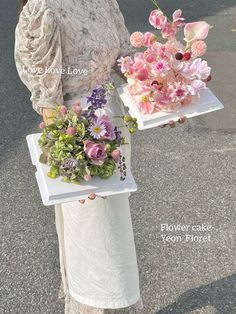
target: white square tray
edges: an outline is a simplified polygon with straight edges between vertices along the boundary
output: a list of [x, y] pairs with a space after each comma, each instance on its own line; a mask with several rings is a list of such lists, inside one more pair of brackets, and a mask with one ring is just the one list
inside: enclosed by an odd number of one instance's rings
[[125, 84], [117, 88], [118, 93], [124, 104], [126, 106], [129, 108], [129, 112], [132, 117], [136, 117], [139, 126], [137, 127], [141, 130], [147, 129], [162, 125], [167, 123], [171, 120], [177, 121], [181, 115], [187, 116], [185, 117], [190, 118], [211, 112], [224, 108], [224, 106], [217, 98], [209, 89], [205, 89], [200, 92], [200, 97], [197, 101], [190, 105], [182, 108], [178, 110], [171, 112], [159, 112], [152, 114], [142, 114], [137, 107], [134, 102], [127, 88], [126, 84]]
[[40, 133], [36, 133], [27, 136], [26, 138], [32, 162], [32, 164], [36, 166], [37, 172], [35, 173], [43, 203], [46, 206], [73, 201], [76, 201], [82, 199], [86, 199], [90, 193], [95, 193], [99, 196], [107, 196], [116, 194], [133, 192], [137, 190], [136, 184], [130, 170], [126, 170], [127, 174], [126, 178], [123, 182], [120, 179], [119, 169], [110, 179], [101, 179], [97, 177], [92, 179], [90, 182], [84, 182], [80, 185], [69, 183], [64, 182], [61, 177], [54, 179], [49, 178], [47, 175], [50, 167], [46, 165], [39, 162], [39, 157], [41, 153], [41, 149], [38, 143], [38, 139], [40, 138]]

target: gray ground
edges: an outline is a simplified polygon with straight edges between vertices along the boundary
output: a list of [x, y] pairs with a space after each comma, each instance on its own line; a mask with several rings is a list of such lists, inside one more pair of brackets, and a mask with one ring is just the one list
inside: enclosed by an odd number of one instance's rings
[[[169, 1], [159, 0], [163, 8], [170, 14], [175, 8], [182, 7], [187, 20], [205, 19], [214, 26], [208, 39], [209, 49], [207, 58], [213, 69], [213, 80], [210, 85], [215, 94], [225, 103], [225, 109], [219, 112], [190, 120], [184, 126], [173, 129], [154, 129], [140, 132], [133, 138], [133, 172], [139, 187], [138, 192], [132, 195], [131, 200], [133, 222], [140, 274], [140, 282], [144, 305], [144, 314], [182, 314], [186, 313], [221, 314], [236, 314], [236, 264], [235, 247], [236, 233], [235, 226], [236, 218], [235, 211], [236, 195], [235, 163], [236, 141], [235, 127], [236, 109], [235, 101], [236, 23], [236, 0], [183, 0]], [[13, 61], [14, 29], [17, 18], [16, 0], [0, 1], [0, 40], [1, 46], [0, 53], [1, 69], [0, 73], [1, 113], [1, 216], [2, 220], [1, 235], [2, 242], [1, 259], [1, 313], [28, 314], [56, 314], [63, 313], [63, 302], [57, 300], [57, 291], [60, 283], [58, 251], [53, 209], [42, 206], [34, 175], [35, 170], [31, 164], [26, 145], [25, 136], [38, 130], [37, 125], [40, 119], [32, 109], [28, 92], [18, 80]], [[130, 30], [148, 30], [147, 18], [151, 6], [148, 0], [119, 0], [120, 4]], [[184, 243], [185, 232], [161, 232], [162, 223], [195, 225], [204, 223], [212, 226], [212, 231], [193, 233], [197, 235], [210, 235], [210, 241], [203, 243]], [[164, 243], [161, 236], [165, 235], [182, 236], [182, 241]]]

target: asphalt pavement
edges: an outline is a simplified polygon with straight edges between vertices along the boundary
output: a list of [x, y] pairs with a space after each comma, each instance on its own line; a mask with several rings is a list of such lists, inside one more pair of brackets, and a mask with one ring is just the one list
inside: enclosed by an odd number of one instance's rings
[[[174, 129], [166, 128], [162, 129], [158, 128], [137, 132], [132, 141], [132, 170], [139, 188], [130, 198], [135, 239], [140, 275], [140, 284], [144, 306], [143, 314], [236, 314], [236, 167], [235, 163], [236, 151], [236, 70], [236, 0], [183, 0], [169, 1], [159, 0], [160, 6], [170, 15], [176, 8], [182, 8], [187, 21], [198, 20], [205, 20], [214, 26], [209, 35], [207, 59], [213, 70], [213, 79], [210, 85], [211, 89], [225, 105], [224, 110], [192, 119]], [[0, 190], [1, 238], [1, 284], [0, 313], [29, 314], [62, 314], [64, 310], [63, 301], [56, 299], [60, 281], [58, 250], [53, 207], [49, 208], [42, 205], [34, 174], [35, 170], [31, 163], [25, 140], [26, 135], [38, 131], [39, 116], [33, 111], [29, 98], [30, 94], [18, 79], [13, 59], [14, 31], [17, 20], [18, 8], [15, 0], [0, 0], [0, 97], [1, 136], [0, 140], [1, 176]], [[152, 30], [147, 21], [152, 6], [148, 0], [118, 0], [129, 30]], [[188, 225], [189, 231], [173, 231], [178, 224]], [[133, 312], [130, 310], [117, 310], [117, 314]]]

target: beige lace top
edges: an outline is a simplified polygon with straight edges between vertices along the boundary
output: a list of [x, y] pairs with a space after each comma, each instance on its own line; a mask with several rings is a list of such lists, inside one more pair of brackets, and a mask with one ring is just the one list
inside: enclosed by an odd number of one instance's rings
[[15, 60], [17, 69], [21, 79], [31, 92], [32, 106], [37, 113], [42, 114], [42, 107], [53, 108], [57, 104], [62, 104], [64, 100], [69, 100], [72, 94], [87, 95], [97, 85], [109, 77], [111, 70], [119, 56], [133, 52], [129, 40], [129, 33], [124, 23], [124, 19], [116, 0], [29, 0], [20, 15], [15, 34]]

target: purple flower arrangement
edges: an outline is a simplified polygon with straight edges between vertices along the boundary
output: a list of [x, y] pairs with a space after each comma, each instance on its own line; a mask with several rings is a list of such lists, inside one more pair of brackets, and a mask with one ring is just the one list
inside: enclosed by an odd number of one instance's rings
[[[118, 127], [114, 125], [109, 116], [105, 115], [99, 115], [96, 113], [97, 109], [102, 109], [107, 103], [107, 94], [111, 88], [111, 84], [103, 84], [93, 90], [91, 96], [87, 97], [88, 108], [83, 110], [79, 102], [75, 103], [70, 109], [65, 106], [57, 106], [50, 125], [45, 125], [42, 121], [39, 127], [43, 130], [39, 140], [39, 144], [42, 150], [40, 161], [50, 166], [48, 176], [53, 179], [61, 176], [65, 182], [75, 183], [79, 184], [83, 181], [90, 181], [93, 177], [97, 176], [103, 179], [110, 178], [118, 168], [121, 174], [120, 179], [124, 181], [126, 173], [125, 159], [121, 152], [121, 145], [127, 144]], [[137, 126], [136, 119], [128, 116], [122, 117], [127, 127], [129, 127], [130, 133], [134, 133]]]

